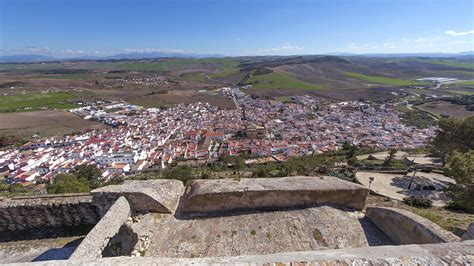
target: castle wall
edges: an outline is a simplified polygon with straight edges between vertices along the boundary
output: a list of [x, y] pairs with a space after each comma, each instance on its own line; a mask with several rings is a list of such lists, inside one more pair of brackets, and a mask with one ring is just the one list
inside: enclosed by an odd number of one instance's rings
[[16, 231], [49, 227], [69, 227], [85, 225], [94, 225], [99, 221], [100, 217], [95, 206], [92, 203], [92, 197], [87, 194], [71, 194], [67, 195], [59, 195], [45, 196], [25, 197], [0, 200], [0, 231]]

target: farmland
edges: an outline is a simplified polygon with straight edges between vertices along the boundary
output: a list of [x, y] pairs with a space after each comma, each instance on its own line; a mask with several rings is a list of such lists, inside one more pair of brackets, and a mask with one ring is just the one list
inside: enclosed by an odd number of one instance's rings
[[0, 134], [10, 134], [17, 135], [28, 138], [34, 134], [38, 134], [42, 136], [47, 136], [70, 133], [82, 131], [88, 129], [98, 129], [106, 127], [102, 123], [85, 120], [64, 110], [48, 110], [46, 111], [37, 111], [17, 113], [4, 113], [0, 115]]
[[454, 60], [436, 59], [429, 58], [431, 59], [425, 58], [419, 58], [415, 59], [415, 60], [426, 63], [435, 64], [439, 65], [452, 67], [469, 69], [474, 70], [474, 63], [470, 62], [462, 62]]
[[61, 109], [68, 109], [76, 107], [77, 105], [65, 102], [64, 101], [73, 99], [76, 97], [70, 93], [62, 92], [52, 92], [50, 93], [33, 93], [10, 95], [4, 96], [0, 96], [0, 112], [32, 111], [39, 110], [44, 108]]
[[379, 84], [388, 85], [399, 86], [418, 85], [422, 84], [422, 83], [414, 81], [399, 79], [391, 78], [380, 76], [373, 76], [350, 72], [345, 72], [344, 74], [345, 76], [365, 81]]
[[285, 73], [279, 72], [272, 72], [272, 73], [261, 75], [253, 75], [247, 80], [247, 84], [252, 84], [252, 87], [256, 89], [288, 89], [311, 90], [319, 90], [324, 89], [324, 86], [320, 85], [313, 84], [306, 82], [300, 80], [292, 76]]
[[466, 110], [464, 106], [450, 103], [445, 101], [432, 101], [434, 102], [429, 102], [416, 106], [417, 109], [427, 112], [437, 117], [446, 116], [457, 118], [464, 118], [474, 116], [474, 111]]

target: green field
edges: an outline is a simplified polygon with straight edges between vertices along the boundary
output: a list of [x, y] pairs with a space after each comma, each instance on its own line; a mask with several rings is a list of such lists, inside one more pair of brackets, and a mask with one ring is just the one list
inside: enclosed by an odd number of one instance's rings
[[474, 69], [474, 63], [465, 62], [461, 62], [453, 60], [439, 59], [417, 58], [418, 59], [413, 59], [413, 60], [426, 63], [441, 65], [453, 67], [463, 68], [470, 69]]
[[232, 75], [237, 74], [241, 71], [240, 70], [239, 68], [231, 67], [227, 67], [222, 69], [221, 69], [216, 73], [214, 73], [207, 75], [211, 78], [223, 78]]
[[198, 68], [201, 66], [211, 65], [215, 67], [228, 68], [232, 68], [238, 65], [238, 61], [234, 59], [230, 58], [217, 58], [195, 59], [173, 58], [175, 59], [162, 59], [158, 61], [139, 61], [116, 64], [110, 64], [110, 66], [117, 68], [117, 67], [124, 70], [135, 71], [177, 71], [185, 69], [192, 67]]
[[474, 92], [467, 91], [457, 90], [447, 90], [447, 91], [455, 94], [464, 95], [474, 95]]
[[294, 77], [284, 73], [278, 72], [274, 72], [269, 74], [252, 76], [247, 80], [247, 84], [252, 84], [252, 87], [256, 89], [290, 89], [313, 90], [319, 90], [324, 89], [324, 86], [320, 85], [313, 84], [302, 81]]
[[202, 73], [198, 73], [196, 74], [187, 74], [183, 76], [184, 79], [192, 81], [203, 82], [205, 81], [205, 79]]
[[421, 82], [417, 82], [415, 81], [391, 78], [380, 76], [374, 76], [366, 75], [358, 73], [350, 72], [344, 72], [344, 75], [348, 77], [354, 78], [365, 81], [381, 84], [385, 85], [402, 86], [414, 85], [418, 85], [422, 84]]
[[38, 110], [45, 107], [52, 109], [69, 109], [77, 107], [77, 105], [69, 103], [63, 103], [63, 101], [72, 99], [76, 98], [75, 96], [65, 92], [56, 92], [52, 93], [33, 93], [13, 95], [0, 96], [0, 112], [10, 112], [33, 111]]
[[474, 80], [470, 80], [470, 81], [457, 82], [456, 85], [467, 86], [474, 86]]

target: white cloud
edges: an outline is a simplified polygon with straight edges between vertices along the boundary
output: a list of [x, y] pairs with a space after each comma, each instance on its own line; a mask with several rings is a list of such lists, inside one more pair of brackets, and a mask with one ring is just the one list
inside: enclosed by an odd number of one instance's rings
[[95, 55], [104, 54], [104, 52], [99, 50], [91, 51], [80, 50], [68, 49], [54, 49], [47, 47], [36, 47], [31, 46], [18, 49], [1, 49], [0, 54], [5, 55], [28, 54], [34, 54], [45, 55], [55, 57], [60, 57], [71, 58], [79, 56], [90, 55]]
[[262, 54], [266, 53], [270, 54], [277, 53], [285, 53], [289, 52], [300, 51], [304, 50], [304, 48], [300, 46], [291, 44], [289, 43], [285, 43], [277, 47], [260, 49], [257, 50], [257, 53]]
[[472, 41], [466, 40], [460, 40], [456, 41], [453, 41], [448, 43], [448, 45], [457, 45], [464, 44], [468, 44], [472, 43]]
[[462, 32], [458, 32], [450, 30], [448, 31], [446, 31], [445, 34], [455, 37], [460, 36], [464, 36], [472, 34], [474, 34], [474, 30], [466, 31]]
[[122, 50], [128, 53], [150, 53], [154, 52], [169, 53], [177, 53], [181, 54], [186, 53], [191, 53], [191, 52], [183, 50], [175, 49], [170, 49], [152, 48], [146, 48], [140, 49], [130, 48], [129, 48]]

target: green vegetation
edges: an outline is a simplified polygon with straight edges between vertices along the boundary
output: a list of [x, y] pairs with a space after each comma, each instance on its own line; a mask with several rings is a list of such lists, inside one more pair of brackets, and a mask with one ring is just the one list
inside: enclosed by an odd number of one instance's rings
[[474, 92], [469, 91], [455, 90], [447, 90], [448, 92], [461, 95], [474, 95]]
[[257, 233], [255, 229], [252, 229], [250, 232], [250, 233], [252, 236], [256, 236]]
[[214, 58], [196, 59], [176, 58], [171, 59], [163, 59], [150, 61], [144, 60], [110, 65], [113, 67], [131, 71], [173, 71], [182, 70], [192, 66], [198, 67], [201, 66], [205, 67], [211, 65], [215, 67], [226, 68], [231, 68], [238, 65], [238, 61], [232, 58]]
[[66, 174], [59, 174], [54, 177], [51, 183], [49, 183], [46, 187], [48, 193], [53, 194], [74, 193], [87, 192], [100, 186], [105, 184], [99, 180], [101, 174], [101, 170], [94, 165], [83, 164], [78, 166], [72, 171]]
[[465, 106], [465, 109], [470, 111], [474, 111], [474, 94], [470, 94], [472, 95], [463, 95], [465, 96], [449, 99], [446, 100], [453, 104], [461, 105]]
[[58, 174], [54, 179], [53, 183], [47, 185], [47, 189], [48, 193], [52, 194], [75, 193], [88, 192], [91, 190], [89, 184], [85, 178], [79, 178], [73, 174]]
[[12, 145], [16, 146], [20, 146], [26, 143], [27, 141], [27, 140], [17, 135], [7, 134], [0, 134], [0, 149], [4, 147], [12, 146]]
[[474, 117], [470, 117], [463, 120], [453, 119], [454, 118], [446, 119], [441, 119], [438, 123], [440, 130], [438, 134], [433, 141], [433, 147], [432, 151], [434, 155], [438, 156], [442, 159], [444, 163], [448, 162], [450, 157], [456, 151], [463, 153], [467, 152], [474, 149], [474, 138], [471, 136], [474, 136]]
[[411, 206], [419, 208], [428, 208], [432, 207], [432, 200], [430, 200], [430, 199], [417, 196], [410, 196], [403, 198], [403, 202], [408, 205]]
[[414, 59], [409, 59], [415, 61], [433, 64], [447, 66], [453, 67], [470, 69], [474, 69], [474, 63], [464, 62], [462, 62], [454, 60], [443, 59], [425, 58], [418, 58]]
[[414, 126], [420, 128], [427, 128], [427, 127], [436, 125], [436, 120], [430, 116], [430, 115], [425, 112], [417, 110], [406, 110], [402, 115], [402, 119], [404, 123], [408, 126]]
[[76, 97], [66, 92], [55, 92], [53, 93], [33, 93], [12, 95], [4, 96], [0, 96], [0, 112], [32, 111], [41, 109], [42, 108], [67, 109], [77, 107], [77, 105], [68, 103], [65, 103], [62, 101], [74, 99]]
[[449, 119], [443, 119], [439, 121], [440, 131], [433, 142], [433, 153], [441, 157], [444, 163], [446, 163], [445, 168], [446, 173], [454, 178], [457, 184], [449, 185], [448, 192], [452, 199], [448, 206], [452, 208], [474, 213], [474, 123], [474, 117], [470, 117], [463, 120]]
[[213, 79], [222, 78], [232, 75], [237, 74], [240, 72], [240, 68], [230, 67], [228, 68], [219, 69], [219, 71], [215, 73], [209, 74], [208, 76]]
[[474, 80], [468, 80], [470, 81], [465, 81], [457, 82], [456, 85], [463, 85], [470, 86], [474, 86]]
[[456, 180], [456, 184], [451, 184], [448, 189], [448, 194], [452, 197], [452, 201], [450, 202], [448, 206], [454, 209], [458, 209], [474, 213], [474, 150], [471, 149], [469, 152], [463, 153], [455, 152], [452, 157], [449, 163], [449, 167], [446, 172], [450, 175]]
[[408, 209], [412, 212], [425, 218], [447, 230], [450, 231], [459, 236], [461, 236], [465, 233], [465, 229], [473, 220], [474, 216], [468, 214], [457, 212], [453, 212], [443, 208], [423, 208], [409, 207]]
[[374, 76], [366, 75], [358, 73], [350, 72], [344, 72], [344, 75], [348, 77], [354, 78], [365, 81], [381, 84], [385, 85], [402, 86], [416, 85], [420, 85], [423, 83], [414, 81], [392, 78], [380, 76]]
[[203, 73], [197, 73], [195, 74], [189, 74], [182, 76], [184, 79], [192, 81], [200, 82], [204, 82], [205, 80], [204, 75], [203, 77]]
[[92, 76], [89, 74], [60, 74], [58, 75], [46, 75], [36, 76], [36, 78], [47, 79], [80, 79], [78, 80], [90, 78]]
[[325, 88], [321, 85], [318, 85], [305, 82], [298, 79], [288, 74], [280, 72], [273, 72], [273, 73], [262, 75], [251, 75], [246, 82], [246, 84], [251, 84], [253, 88], [260, 89], [277, 89], [275, 88], [284, 89], [290, 89], [313, 90], [320, 90]]

